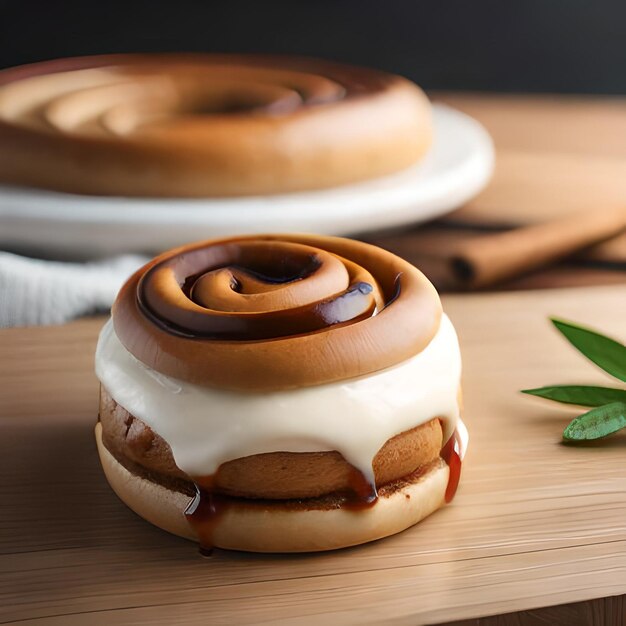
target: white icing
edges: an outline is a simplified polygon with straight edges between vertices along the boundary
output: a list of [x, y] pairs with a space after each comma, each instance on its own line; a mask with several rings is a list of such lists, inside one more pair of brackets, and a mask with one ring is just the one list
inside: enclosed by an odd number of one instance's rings
[[170, 445], [176, 464], [191, 476], [210, 476], [225, 461], [250, 455], [276, 451], [302, 452], [337, 450], [373, 483], [372, 461], [377, 452], [388, 439], [437, 417], [443, 418], [445, 442], [458, 425], [462, 438], [463, 453], [466, 443], [466, 431], [459, 419], [458, 393], [461, 373], [461, 359], [457, 337], [451, 321], [444, 315], [436, 335], [421, 353], [395, 366], [364, 377], [295, 390], [261, 393], [239, 393], [191, 384], [156, 372], [139, 361], [124, 348], [109, 321], [101, 332], [96, 352], [96, 374], [114, 400], [132, 414], [147, 424]]

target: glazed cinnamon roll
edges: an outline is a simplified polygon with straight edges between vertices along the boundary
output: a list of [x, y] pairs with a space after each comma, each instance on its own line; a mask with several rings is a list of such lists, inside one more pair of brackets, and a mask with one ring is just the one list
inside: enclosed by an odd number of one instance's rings
[[59, 60], [0, 71], [0, 182], [88, 194], [157, 197], [201, 197], [280, 193], [331, 187], [394, 173], [419, 161], [430, 145], [432, 133], [429, 102], [421, 90], [407, 79], [377, 71], [317, 60], [263, 56], [170, 54], [166, 55], [120, 55]]
[[197, 540], [205, 547], [274, 552], [324, 550], [362, 543], [404, 530], [452, 499], [457, 486], [467, 436], [459, 416], [461, 359], [456, 335], [433, 287], [417, 269], [389, 252], [364, 243], [340, 238], [302, 235], [269, 235], [203, 242], [164, 253], [139, 270], [122, 288], [100, 337], [96, 355], [96, 371], [101, 383], [100, 416], [96, 431], [101, 460], [110, 484], [124, 502], [146, 519], [171, 532]]

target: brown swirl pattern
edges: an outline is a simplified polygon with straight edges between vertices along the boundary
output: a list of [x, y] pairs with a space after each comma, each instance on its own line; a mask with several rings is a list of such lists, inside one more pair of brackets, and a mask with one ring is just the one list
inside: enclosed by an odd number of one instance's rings
[[364, 375], [398, 364], [425, 349], [439, 327], [441, 307], [437, 293], [421, 272], [395, 255], [365, 243], [340, 238], [305, 235], [266, 235], [196, 243], [165, 253], [139, 270], [123, 287], [113, 307], [113, 324], [122, 343], [135, 357], [158, 372], [197, 384], [242, 391], [269, 391], [316, 385]]
[[105, 195], [204, 197], [286, 192], [331, 186], [387, 174], [415, 163], [429, 146], [431, 136], [429, 104], [422, 92], [406, 79], [380, 72], [308, 59], [227, 55], [114, 55], [41, 63], [0, 72], [0, 181]]

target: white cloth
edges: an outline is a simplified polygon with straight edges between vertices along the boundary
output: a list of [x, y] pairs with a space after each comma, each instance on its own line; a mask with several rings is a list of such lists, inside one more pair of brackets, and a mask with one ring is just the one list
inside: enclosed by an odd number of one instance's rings
[[0, 251], [0, 327], [57, 324], [63, 323], [78, 317], [108, 310], [124, 281], [139, 267], [146, 262], [146, 258], [133, 255], [125, 255], [90, 263], [73, 263], [32, 259]]

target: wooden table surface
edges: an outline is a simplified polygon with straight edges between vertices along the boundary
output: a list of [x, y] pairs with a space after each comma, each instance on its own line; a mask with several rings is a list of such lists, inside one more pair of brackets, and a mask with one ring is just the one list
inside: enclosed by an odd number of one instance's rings
[[312, 623], [324, 619], [331, 623], [435, 623], [626, 594], [626, 436], [618, 435], [592, 447], [562, 446], [561, 433], [573, 411], [518, 394], [520, 388], [570, 381], [608, 381], [553, 332], [545, 317], [554, 314], [595, 325], [623, 339], [626, 293], [612, 287], [445, 297], [444, 305], [459, 330], [464, 358], [465, 417], [472, 437], [459, 493], [453, 504], [400, 535], [364, 546], [325, 554], [290, 556], [254, 555], [219, 551], [209, 559], [201, 558], [193, 544], [155, 529], [128, 510], [109, 489], [99, 466], [92, 432], [96, 417], [97, 383], [91, 370], [95, 339], [102, 320], [79, 321], [62, 327], [0, 330], [0, 622], [27, 624], [157, 624]]
[[[459, 330], [464, 354], [466, 415], [472, 438], [460, 492], [453, 504], [412, 530], [380, 542], [331, 554], [279, 557], [219, 552], [208, 561], [199, 557], [191, 544], [155, 529], [127, 510], [109, 490], [98, 463], [91, 430], [96, 417], [96, 381], [92, 372], [93, 346], [101, 320], [79, 321], [63, 327], [0, 330], [0, 623], [40, 624], [305, 623], [326, 619], [333, 623], [438, 623], [458, 619], [464, 624], [624, 624], [626, 578], [626, 436], [618, 435], [590, 448], [563, 447], [559, 435], [573, 412], [518, 395], [519, 388], [559, 382], [607, 380], [556, 336], [545, 320], [550, 313], [592, 324], [624, 340], [626, 251], [623, 239], [598, 252], [601, 262], [570, 261], [506, 284], [509, 289], [612, 283], [613, 287], [446, 296], [445, 304]], [[478, 118], [494, 136], [498, 162], [493, 182], [480, 196], [445, 221], [465, 228], [522, 224], [582, 209], [596, 210], [626, 201], [626, 99], [486, 96], [439, 94], [440, 99]], [[408, 229], [398, 234], [380, 233], [377, 241], [424, 265], [437, 256], [430, 253], [447, 240], [435, 231]], [[513, 617], [480, 618], [517, 611]]]

